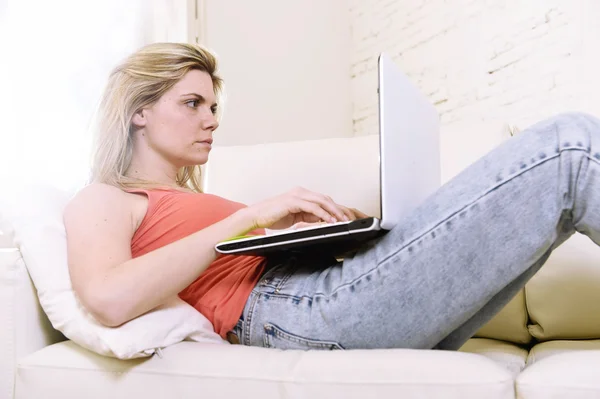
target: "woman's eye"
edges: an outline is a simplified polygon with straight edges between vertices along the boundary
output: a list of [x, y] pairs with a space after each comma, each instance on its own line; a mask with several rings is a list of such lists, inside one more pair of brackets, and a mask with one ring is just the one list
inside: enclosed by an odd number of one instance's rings
[[192, 108], [196, 108], [198, 105], [199, 101], [197, 100], [190, 100], [185, 103], [188, 107]]
[[213, 115], [216, 115], [217, 113], [217, 109], [218, 108], [215, 107], [211, 108], [211, 111]]

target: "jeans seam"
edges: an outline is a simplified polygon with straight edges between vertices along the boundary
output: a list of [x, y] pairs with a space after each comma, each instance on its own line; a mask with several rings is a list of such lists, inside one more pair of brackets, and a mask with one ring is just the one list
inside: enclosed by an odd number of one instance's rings
[[250, 345], [250, 341], [251, 323], [255, 306], [257, 302], [261, 292], [254, 293], [254, 291], [251, 295], [251, 300], [246, 317], [244, 317], [244, 323], [242, 332], [242, 336], [241, 345]]
[[260, 295], [267, 296], [270, 298], [277, 299], [290, 299], [295, 302], [298, 302], [293, 304], [297, 305], [301, 302], [305, 300], [309, 302], [309, 306], [311, 306], [314, 301], [314, 296], [304, 295], [298, 296], [289, 294], [281, 293], [263, 293]]
[[279, 281], [273, 293], [278, 294], [283, 287], [291, 277], [293, 273], [293, 272], [288, 270], [284, 275]]
[[[587, 156], [589, 160], [600, 166], [600, 160], [595, 157], [596, 156], [591, 156], [591, 153], [588, 152], [588, 156]], [[600, 153], [597, 153], [597, 155], [600, 155]]]
[[[282, 274], [282, 277], [267, 276], [267, 272], [264, 277], [257, 285], [266, 288], [271, 288], [273, 293], [279, 293], [283, 286], [291, 277], [293, 273], [289, 269], [286, 265], [280, 265], [278, 272]], [[256, 292], [261, 292], [260, 290]]]
[[[596, 152], [592, 155], [591, 148], [586, 148], [587, 158], [589, 162], [595, 164], [596, 166], [600, 166], [600, 152]], [[577, 232], [585, 234], [581, 229], [579, 225], [580, 219], [572, 212], [570, 212], [570, 216], [573, 224], [573, 227]], [[578, 194], [576, 188], [573, 191], [573, 204], [577, 203]], [[579, 188], [579, 180], [581, 177], [578, 173], [576, 182], [573, 184]], [[588, 173], [586, 165], [586, 170], [584, 173]]]
[[273, 347], [269, 336], [277, 337], [281, 340], [291, 342], [311, 348], [325, 349], [333, 347], [336, 347], [343, 350], [344, 348], [339, 342], [331, 340], [324, 340], [314, 339], [295, 334], [285, 330], [277, 325], [272, 323], [267, 323], [265, 326], [264, 341], [265, 347]]

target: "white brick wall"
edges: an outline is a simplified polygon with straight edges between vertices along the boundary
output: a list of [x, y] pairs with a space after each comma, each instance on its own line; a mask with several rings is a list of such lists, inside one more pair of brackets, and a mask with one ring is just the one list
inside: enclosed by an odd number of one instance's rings
[[513, 124], [521, 128], [555, 113], [572, 110], [586, 111], [600, 115], [600, 29], [597, 22], [600, 18], [600, 1], [594, 0], [350, 0], [352, 35], [352, 61], [351, 65], [354, 135], [372, 134], [377, 130], [376, 61], [379, 52], [386, 51], [430, 98], [440, 113], [442, 120], [442, 160], [444, 178], [448, 178], [508, 136], [505, 125]]

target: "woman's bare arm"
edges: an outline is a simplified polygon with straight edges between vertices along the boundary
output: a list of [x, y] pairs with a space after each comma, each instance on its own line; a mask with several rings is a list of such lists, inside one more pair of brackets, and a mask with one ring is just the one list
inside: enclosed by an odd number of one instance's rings
[[67, 238], [69, 268], [74, 289], [83, 305], [102, 323], [109, 326], [117, 326], [153, 309], [180, 292], [198, 277], [217, 256], [214, 247], [216, 243], [229, 237], [243, 234], [252, 229], [251, 220], [240, 211], [225, 219], [196, 233], [132, 260], [131, 249], [131, 240], [136, 228], [131, 201], [127, 194], [117, 188], [102, 184], [94, 184], [83, 189], [67, 206], [64, 215]]
[[105, 184], [94, 184], [85, 188], [70, 202], [65, 211], [64, 218], [67, 235], [69, 266], [73, 287], [84, 306], [102, 323], [109, 326], [117, 326], [153, 309], [180, 292], [198, 277], [216, 257], [215, 244], [227, 238], [243, 234], [258, 228], [266, 228], [276, 223], [289, 226], [299, 221], [335, 221], [344, 219], [344, 210], [327, 196], [298, 187], [286, 193], [260, 202], [237, 212], [219, 222], [179, 240], [132, 260], [130, 245], [136, 226], [134, 206], [130, 196], [119, 189]]

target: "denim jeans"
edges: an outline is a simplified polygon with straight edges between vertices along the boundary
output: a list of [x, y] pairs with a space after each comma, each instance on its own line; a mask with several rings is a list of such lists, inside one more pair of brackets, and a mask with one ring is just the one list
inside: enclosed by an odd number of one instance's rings
[[597, 244], [600, 238], [600, 120], [584, 114], [564, 114], [539, 123], [511, 138], [477, 161], [439, 189], [384, 236], [368, 243], [353, 256], [341, 262], [330, 259], [291, 258], [270, 266], [250, 295], [239, 323], [234, 330], [243, 345], [288, 349], [340, 349], [373, 348], [457, 349], [511, 300], [543, 264], [553, 250], [575, 232], [586, 234]]

